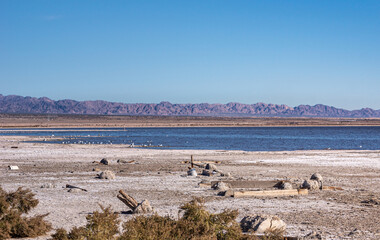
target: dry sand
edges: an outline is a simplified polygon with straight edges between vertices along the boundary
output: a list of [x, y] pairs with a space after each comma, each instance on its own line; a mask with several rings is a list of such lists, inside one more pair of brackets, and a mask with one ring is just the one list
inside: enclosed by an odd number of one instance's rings
[[[85, 215], [99, 209], [99, 204], [112, 206], [115, 212], [120, 212], [120, 218], [124, 221], [134, 216], [124, 212], [129, 210], [116, 196], [120, 188], [138, 200], [148, 199], [158, 214], [178, 217], [179, 206], [196, 196], [205, 198], [207, 208], [212, 212], [219, 212], [225, 209], [238, 209], [240, 214], [238, 220], [247, 215], [259, 213], [276, 214], [287, 223], [287, 233], [292, 236], [303, 236], [313, 231], [321, 234], [324, 239], [380, 239], [380, 205], [362, 203], [370, 199], [380, 200], [380, 151], [331, 151], [256, 152], [200, 150], [163, 150], [128, 148], [123, 145], [68, 145], [29, 143], [21, 142], [30, 138], [24, 137], [12, 137], [0, 136], [0, 183], [3, 188], [10, 191], [22, 186], [32, 190], [40, 202], [32, 214], [50, 213], [46, 219], [52, 223], [54, 228], [63, 227], [67, 229], [85, 224]], [[187, 165], [180, 162], [190, 159], [190, 155], [194, 155], [195, 160], [215, 160], [220, 161], [219, 169], [225, 172], [230, 172], [235, 179], [264, 180], [287, 179], [299, 184], [317, 171], [325, 178], [325, 185], [341, 187], [344, 191], [316, 191], [304, 196], [262, 198], [234, 198], [217, 196], [217, 192], [211, 189], [197, 186], [203, 179], [210, 180], [224, 179], [220, 177], [186, 177]], [[109, 169], [116, 173], [116, 180], [102, 180], [95, 178], [97, 174], [92, 168]], [[67, 183], [87, 189], [88, 192], [69, 192], [64, 187]], [[108, 166], [92, 163], [106, 157], [112, 163]], [[117, 159], [135, 160], [134, 164], [117, 164]], [[13, 171], [7, 169], [7, 165], [17, 165], [21, 169]], [[52, 188], [40, 188], [48, 182], [56, 186]], [[48, 239], [47, 235], [38, 239]]]

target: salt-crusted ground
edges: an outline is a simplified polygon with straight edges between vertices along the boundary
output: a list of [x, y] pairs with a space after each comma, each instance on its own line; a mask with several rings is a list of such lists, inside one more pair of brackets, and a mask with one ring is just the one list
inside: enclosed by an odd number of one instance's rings
[[[85, 215], [99, 209], [99, 204], [112, 207], [124, 221], [134, 216], [123, 212], [129, 210], [116, 196], [120, 188], [138, 200], [148, 199], [158, 214], [177, 217], [179, 206], [196, 196], [206, 198], [208, 211], [218, 212], [224, 209], [238, 209], [240, 213], [238, 220], [246, 215], [258, 213], [273, 214], [277, 215], [287, 223], [287, 234], [294, 236], [303, 236], [313, 231], [321, 234], [324, 239], [380, 239], [380, 205], [363, 203], [364, 200], [375, 199], [380, 200], [380, 151], [330, 151], [258, 152], [199, 150], [163, 150], [128, 148], [122, 145], [66, 145], [31, 143], [21, 142], [30, 138], [25, 137], [9, 137], [1, 136], [0, 141], [0, 184], [6, 190], [14, 190], [21, 186], [33, 190], [40, 202], [32, 214], [50, 213], [46, 219], [52, 223], [54, 228], [63, 227], [67, 229], [85, 224]], [[193, 154], [196, 161], [213, 160], [222, 161], [217, 167], [224, 172], [230, 172], [235, 179], [263, 180], [288, 179], [295, 184], [302, 183], [302, 179], [308, 179], [313, 173], [318, 172], [324, 177], [325, 185], [341, 187], [344, 191], [317, 191], [305, 196], [266, 198], [233, 198], [217, 196], [217, 191], [197, 186], [203, 180], [218, 180], [222, 177], [186, 177], [187, 165], [180, 162], [191, 158]], [[113, 170], [116, 175], [116, 180], [102, 180], [95, 178], [97, 173], [94, 168]], [[67, 183], [87, 189], [88, 192], [69, 193], [64, 187]], [[108, 166], [92, 163], [106, 157], [112, 163]], [[131, 164], [117, 164], [117, 159], [136, 160]], [[21, 169], [14, 171], [8, 170], [7, 165], [17, 165]], [[49, 183], [57, 187], [51, 188], [40, 188]]]

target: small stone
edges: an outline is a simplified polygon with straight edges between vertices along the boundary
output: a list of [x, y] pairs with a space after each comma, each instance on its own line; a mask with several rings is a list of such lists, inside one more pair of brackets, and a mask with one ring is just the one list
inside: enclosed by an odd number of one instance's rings
[[93, 171], [102, 171], [98, 168], [93, 168], [92, 172]]
[[230, 184], [222, 182], [218, 182], [212, 186], [213, 189], [221, 191], [226, 191], [231, 188]]
[[314, 180], [305, 180], [302, 185], [302, 188], [312, 190], [310, 191], [319, 190], [320, 188], [320, 183], [318, 181]]
[[122, 163], [128, 163], [128, 161], [123, 159], [119, 159], [118, 158], [117, 163], [121, 164]]
[[207, 170], [203, 170], [202, 173], [202, 175], [207, 176], [211, 176], [212, 174], [213, 173]]
[[109, 161], [105, 158], [103, 158], [100, 162], [100, 163], [105, 165], [109, 165]]
[[253, 215], [251, 216], [247, 216], [242, 219], [240, 223], [241, 227], [244, 232], [254, 231], [256, 233], [262, 234], [267, 232], [271, 230], [276, 230], [285, 231], [286, 227], [286, 225], [279, 217], [271, 215]]
[[102, 179], [109, 179], [107, 180], [115, 179], [115, 175], [112, 171], [108, 170], [105, 171], [99, 174], [99, 178]]
[[282, 189], [286, 190], [290, 190], [293, 189], [292, 184], [288, 182], [282, 182], [279, 188]]
[[317, 173], [314, 173], [311, 177], [311, 178], [309, 179], [318, 181], [323, 182], [323, 176], [322, 178], [321, 174]]
[[216, 165], [208, 163], [207, 165], [206, 163], [205, 169], [218, 171], [217, 167], [216, 166]]
[[221, 172], [220, 175], [223, 177], [231, 178], [232, 177], [231, 173], [228, 172], [226, 173]]
[[189, 175], [187, 176], [197, 176], [197, 173], [195, 169], [192, 169], [188, 170], [187, 174]]
[[42, 185], [41, 184], [41, 188], [54, 188], [57, 186], [51, 183], [47, 183]]

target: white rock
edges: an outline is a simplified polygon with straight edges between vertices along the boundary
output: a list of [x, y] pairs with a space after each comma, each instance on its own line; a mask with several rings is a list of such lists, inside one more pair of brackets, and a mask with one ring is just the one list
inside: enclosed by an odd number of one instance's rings
[[278, 230], [285, 231], [286, 227], [286, 225], [279, 217], [271, 215], [266, 215], [262, 214], [264, 215], [259, 215], [247, 216], [242, 219], [240, 223], [242, 228], [244, 232], [254, 231], [256, 233], [261, 233], [259, 234], [265, 233], [271, 230]]
[[107, 179], [112, 180], [110, 179], [115, 179], [115, 175], [112, 171], [108, 170], [105, 171], [101, 173], [100, 172], [99, 178], [102, 179]]

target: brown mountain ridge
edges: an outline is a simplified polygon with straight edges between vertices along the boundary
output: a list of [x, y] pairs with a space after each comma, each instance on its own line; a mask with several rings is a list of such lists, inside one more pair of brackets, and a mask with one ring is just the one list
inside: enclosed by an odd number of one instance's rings
[[286, 105], [268, 104], [264, 103], [246, 104], [237, 103], [217, 104], [202, 103], [198, 104], [173, 104], [169, 102], [161, 102], [157, 104], [151, 103], [124, 103], [101, 101], [102, 100], [92, 101], [77, 101], [68, 99], [55, 101], [45, 97], [38, 98], [13, 95], [4, 96], [0, 94], [0, 113], [39, 114], [78, 114], [101, 115], [123, 115], [146, 116], [249, 116], [282, 117], [336, 117], [359, 118], [380, 118], [380, 110], [374, 110], [369, 108], [365, 108], [358, 110], [348, 110], [320, 104], [312, 106], [308, 105], [301, 105], [294, 107], [290, 107]]

